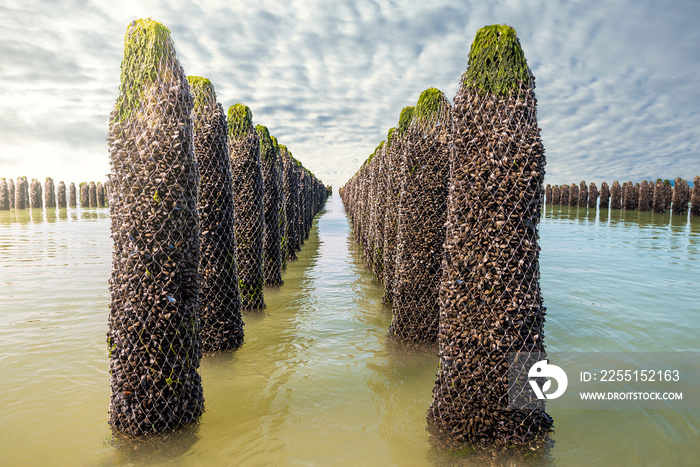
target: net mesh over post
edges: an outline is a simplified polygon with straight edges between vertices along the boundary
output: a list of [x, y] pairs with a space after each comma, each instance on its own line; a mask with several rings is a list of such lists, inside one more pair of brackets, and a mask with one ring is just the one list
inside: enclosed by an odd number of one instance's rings
[[286, 146], [281, 146], [283, 176], [284, 204], [286, 227], [285, 235], [286, 239], [286, 259], [296, 259], [295, 225], [296, 219], [295, 208], [298, 202], [298, 184], [295, 173], [293, 169], [294, 164], [291, 154]]
[[672, 208], [672, 213], [675, 215], [685, 215], [688, 210], [688, 204], [690, 200], [690, 191], [687, 183], [688, 182], [678, 176], [674, 181]]
[[69, 207], [77, 207], [77, 198], [76, 187], [74, 183], [75, 182], [71, 182], [69, 186]]
[[279, 221], [280, 195], [281, 189], [278, 166], [279, 162], [279, 155], [267, 128], [262, 125], [256, 125], [260, 146], [260, 157], [262, 165], [263, 182], [265, 187], [263, 199], [265, 228], [264, 247], [265, 256], [263, 265], [265, 285], [273, 286], [282, 284], [281, 273], [282, 260], [280, 247], [281, 235]]
[[4, 178], [0, 178], [0, 210], [10, 210], [10, 195], [6, 179]]
[[[287, 223], [285, 201], [286, 193], [284, 187], [284, 176], [283, 159], [284, 155], [283, 151], [286, 152], [286, 147], [280, 145], [276, 137], [271, 136], [277, 155], [278, 187], [279, 194], [278, 205], [278, 220], [280, 236], [280, 247], [281, 269], [286, 268], [287, 252]], [[282, 283], [281, 276], [280, 277], [280, 283]]]
[[66, 186], [64, 182], [65, 181], [59, 181], [58, 185], [57, 194], [57, 202], [58, 208], [67, 208]]
[[35, 209], [37, 208], [42, 209], [43, 205], [42, 187], [40, 182], [36, 179], [32, 179], [30, 187], [30, 207]]
[[44, 191], [44, 204], [46, 208], [56, 208], [56, 199], [55, 186], [52, 178], [47, 177], [45, 182]]
[[399, 196], [398, 173], [405, 144], [404, 136], [412, 120], [415, 108], [412, 106], [402, 108], [396, 130], [393, 134], [391, 143], [386, 153], [387, 157], [386, 175], [387, 179], [384, 191], [386, 207], [384, 219], [384, 239], [383, 256], [384, 286], [383, 303], [391, 304], [394, 297], [396, 274], [396, 257], [398, 226], [398, 208]]
[[588, 208], [596, 209], [598, 200], [599, 193], [596, 184], [592, 181], [589, 186], [588, 193]]
[[237, 260], [242, 309], [260, 309], [265, 307], [264, 298], [264, 277], [263, 273], [265, 224], [263, 198], [265, 189], [260, 158], [260, 147], [258, 135], [252, 123], [252, 113], [246, 105], [236, 104], [228, 109], [229, 147], [235, 205], [235, 227], [237, 250], [236, 262]]
[[503, 24], [480, 29], [469, 53], [469, 64], [455, 99], [452, 121], [453, 145], [450, 155], [451, 183], [448, 206], [444, 273], [440, 296], [441, 304], [439, 335], [440, 366], [428, 415], [429, 430], [436, 438], [450, 444], [525, 446], [537, 446], [545, 439], [553, 424], [551, 417], [541, 409], [507, 409], [508, 352], [543, 351], [544, 309], [539, 286], [539, 268], [538, 225], [542, 200], [545, 159], [537, 122], [534, 80], [513, 29]]
[[694, 184], [692, 193], [691, 202], [691, 206], [690, 210], [692, 215], [696, 216], [700, 216], [700, 176], [695, 176], [693, 184]]
[[233, 186], [228, 146], [228, 127], [223, 107], [218, 103], [214, 88], [209, 79], [189, 75], [188, 80], [194, 101], [193, 117], [194, 151], [200, 175], [198, 202], [200, 241], [199, 281], [200, 285], [199, 315], [201, 324], [201, 351], [221, 351], [239, 347], [243, 343], [244, 335], [236, 257]]
[[375, 230], [375, 237], [374, 241], [375, 247], [373, 254], [373, 261], [376, 279], [382, 284], [384, 280], [384, 261], [385, 224], [387, 205], [386, 194], [388, 179], [387, 171], [388, 167], [387, 161], [389, 149], [392, 143], [395, 128], [391, 128], [388, 132], [386, 142], [381, 147], [379, 153], [375, 155], [377, 167], [377, 181], [376, 185], [377, 207]]
[[600, 199], [599, 203], [600, 209], [608, 209], [610, 204], [610, 190], [607, 182], [602, 182], [600, 192]]
[[148, 19], [133, 21], [127, 29], [121, 72], [120, 92], [109, 125], [111, 231], [114, 244], [111, 274], [108, 339], [111, 395], [110, 402], [110, 424], [118, 432], [130, 435], [154, 434], [176, 429], [197, 420], [203, 412], [204, 402], [201, 380], [198, 370], [201, 356], [199, 319], [197, 315], [199, 288], [198, 282], [199, 240], [197, 205], [197, 189], [199, 177], [192, 144], [192, 100], [185, 74], [177, 59], [169, 30], [161, 24]]
[[392, 321], [388, 332], [400, 340], [418, 343], [436, 342], [439, 317], [439, 291], [442, 272], [443, 245], [445, 238], [445, 226], [449, 177], [450, 104], [442, 92], [434, 88], [430, 88], [421, 94], [414, 111], [411, 124], [402, 138], [405, 146], [399, 165], [400, 193], [399, 197], [395, 284], [396, 292], [392, 305]]

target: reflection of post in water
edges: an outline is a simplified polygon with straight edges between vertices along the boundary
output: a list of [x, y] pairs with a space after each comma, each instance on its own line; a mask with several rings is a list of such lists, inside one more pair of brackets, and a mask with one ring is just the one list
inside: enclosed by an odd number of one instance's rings
[[104, 444], [114, 449], [114, 460], [116, 465], [139, 465], [166, 464], [185, 455], [199, 439], [199, 424], [193, 424], [176, 431], [148, 437], [134, 438], [117, 434], [110, 435], [105, 439]]

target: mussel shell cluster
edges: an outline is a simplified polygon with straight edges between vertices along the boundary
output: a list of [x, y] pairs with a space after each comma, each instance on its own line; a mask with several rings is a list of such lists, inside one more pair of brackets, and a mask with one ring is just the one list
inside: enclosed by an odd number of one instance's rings
[[89, 185], [86, 181], [79, 184], [79, 188], [80, 194], [79, 193], [80, 205], [81, 208], [86, 208], [90, 207], [89, 198]]
[[597, 206], [599, 194], [599, 192], [595, 183], [591, 181], [588, 191], [588, 208], [590, 208], [595, 209]]
[[234, 203], [235, 229], [237, 248], [236, 253], [242, 309], [260, 309], [265, 307], [264, 298], [264, 248], [265, 226], [263, 198], [265, 189], [263, 178], [258, 133], [252, 128], [247, 134], [238, 139], [229, 138], [229, 155], [232, 172], [233, 189], [236, 202]]
[[72, 181], [69, 186], [69, 207], [77, 207], [77, 198], [76, 187], [75, 185]]
[[56, 208], [56, 199], [55, 186], [53, 180], [49, 176], [46, 180], [44, 187], [44, 196], [45, 200], [44, 204], [46, 208]]
[[108, 141], [111, 169], [109, 202], [114, 249], [111, 273], [108, 340], [111, 396], [109, 413], [111, 426], [118, 432], [134, 435], [165, 432], [196, 421], [203, 411], [204, 401], [201, 380], [198, 370], [200, 362], [200, 322], [197, 314], [199, 294], [198, 268], [200, 255], [197, 205], [198, 169], [194, 158], [192, 116], [193, 101], [185, 75], [173, 53], [163, 65], [165, 70], [155, 82], [144, 83], [138, 109], [121, 119], [116, 109], [111, 115]]
[[444, 273], [440, 294], [441, 305], [439, 335], [440, 366], [428, 415], [429, 430], [436, 438], [471, 444], [532, 445], [543, 441], [552, 427], [552, 418], [541, 409], [507, 410], [507, 373], [509, 352], [544, 351], [543, 332], [545, 310], [540, 292], [538, 225], [544, 193], [543, 183], [545, 160], [537, 123], [535, 91], [521, 83], [519, 92], [504, 96], [484, 95], [463, 86], [456, 96], [453, 111], [453, 146], [449, 157], [452, 174], [448, 205]]
[[700, 176], [696, 176], [694, 179], [694, 184], [691, 199], [691, 215], [700, 216]]
[[0, 178], [0, 210], [10, 210], [10, 195], [7, 182], [5, 178]]
[[392, 302], [392, 322], [388, 332], [402, 341], [421, 343], [431, 343], [437, 340], [439, 316], [439, 294], [442, 270], [443, 244], [445, 240], [445, 224], [447, 213], [447, 199], [450, 180], [449, 131], [449, 103], [442, 124], [427, 125], [419, 124], [414, 115], [414, 121], [403, 136], [404, 151], [401, 156], [399, 168], [399, 193], [395, 285], [395, 293]]
[[261, 147], [260, 156], [262, 167], [263, 183], [265, 187], [263, 197], [265, 230], [264, 245], [264, 281], [267, 286], [281, 285], [282, 254], [281, 250], [282, 232], [282, 227], [280, 223], [280, 207], [283, 203], [282, 181], [280, 177], [280, 167], [281, 163], [279, 151], [268, 134], [260, 138]]
[[60, 208], [67, 208], [66, 186], [64, 181], [59, 181], [57, 189], [57, 206]]
[[200, 286], [200, 302], [199, 315], [201, 323], [201, 347], [204, 352], [226, 350], [239, 347], [243, 342], [244, 336], [238, 273], [236, 261], [235, 204], [229, 155], [226, 116], [221, 104], [198, 106], [194, 122], [194, 151], [200, 174], [198, 204], [200, 235], [200, 260], [199, 264]]
[[672, 206], [672, 213], [675, 215], [685, 215], [688, 210], [688, 204], [690, 201], [690, 191], [689, 186], [686, 180], [685, 180], [678, 177], [674, 180]]
[[599, 205], [601, 209], [608, 209], [610, 205], [611, 192], [609, 186], [606, 182], [602, 182], [601, 184], [600, 193], [599, 191], [600, 196]]
[[43, 208], [43, 202], [42, 187], [40, 182], [36, 179], [32, 179], [30, 187], [29, 195], [30, 207], [33, 208]]

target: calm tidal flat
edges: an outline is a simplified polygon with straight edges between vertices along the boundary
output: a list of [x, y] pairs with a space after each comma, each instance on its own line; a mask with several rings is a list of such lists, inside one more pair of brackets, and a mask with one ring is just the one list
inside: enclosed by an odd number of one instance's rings
[[[199, 424], [167, 437], [134, 444], [113, 439], [108, 423], [109, 388], [106, 345], [108, 290], [111, 250], [109, 209], [55, 209], [0, 212], [0, 420], [1, 465], [416, 465], [482, 465], [478, 462], [434, 450], [429, 443], [424, 422], [439, 361], [434, 349], [407, 349], [391, 344], [386, 337], [392, 314], [381, 303], [382, 289], [365, 269], [340, 200], [336, 194], [314, 221], [314, 227], [297, 260], [289, 263], [283, 275], [284, 286], [265, 290], [267, 308], [261, 313], [245, 313], [245, 344], [236, 351], [204, 356], [201, 367], [207, 409]], [[547, 312], [545, 344], [550, 352], [651, 352], [700, 351], [700, 218], [643, 212], [545, 206], [540, 228], [542, 291]], [[554, 444], [545, 456], [531, 459], [531, 465], [696, 465], [700, 455], [700, 410], [564, 410], [551, 403], [548, 409], [555, 422]]]

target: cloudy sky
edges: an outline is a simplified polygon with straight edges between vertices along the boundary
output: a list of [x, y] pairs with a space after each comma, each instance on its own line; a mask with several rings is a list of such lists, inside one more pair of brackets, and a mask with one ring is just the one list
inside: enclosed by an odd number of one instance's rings
[[681, 177], [689, 179], [700, 173], [700, 2], [693, 0], [667, 2], [644, 0], [610, 1], [508, 0], [504, 1], [414, 0], [303, 0], [277, 1], [205, 0], [193, 1], [3, 0], [0, 4], [0, 177], [51, 177], [68, 181], [102, 180], [109, 169], [106, 139], [109, 114], [117, 97], [124, 35], [130, 21], [148, 16], [169, 26], [184, 72], [211, 78], [224, 109], [239, 101], [251, 107], [256, 124], [263, 124], [323, 181], [336, 187], [345, 183], [398, 120], [401, 108], [414, 104], [424, 88], [437, 87], [452, 101], [467, 63], [467, 52], [478, 28], [501, 22], [515, 27], [537, 83], [538, 114], [548, 162], [546, 183]]

